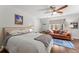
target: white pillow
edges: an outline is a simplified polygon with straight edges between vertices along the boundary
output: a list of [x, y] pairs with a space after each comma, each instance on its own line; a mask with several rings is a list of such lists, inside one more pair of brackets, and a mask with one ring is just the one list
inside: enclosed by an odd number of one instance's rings
[[20, 33], [28, 33], [29, 32], [29, 28], [28, 31], [26, 28], [25, 30], [21, 30]]
[[22, 34], [32, 32], [32, 29], [25, 29], [23, 30], [14, 30], [10, 32], [9, 33], [9, 34], [14, 35]]
[[9, 33], [9, 34], [14, 35], [22, 34], [20, 32], [20, 30], [15, 30], [10, 32]]

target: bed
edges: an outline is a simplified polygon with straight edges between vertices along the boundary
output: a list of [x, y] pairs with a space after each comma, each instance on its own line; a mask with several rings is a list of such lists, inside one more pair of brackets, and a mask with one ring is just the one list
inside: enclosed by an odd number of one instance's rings
[[[52, 44], [51, 40], [48, 46], [44, 46], [46, 45], [42, 42], [38, 40], [34, 40], [36, 39], [34, 38], [41, 37], [44, 39], [45, 37], [44, 36], [48, 37], [47, 36], [47, 35], [39, 33], [32, 32], [28, 32], [28, 30], [26, 34], [24, 30], [26, 30], [26, 28], [24, 27], [17, 27], [19, 28], [15, 27], [5, 27], [7, 28], [3, 28], [3, 33], [4, 37], [3, 44], [7, 50], [11, 53], [49, 53], [51, 48], [52, 45], [53, 47], [53, 42]], [[12, 34], [14, 35], [11, 35], [8, 33], [14, 31], [14, 30], [18, 30], [19, 29], [22, 33], [21, 33], [17, 35]], [[22, 32], [22, 31], [23, 31], [24, 32]], [[15, 32], [13, 32], [13, 33], [14, 33]], [[51, 39], [51, 38], [50, 37], [50, 39]], [[47, 43], [48, 43], [48, 42], [47, 41]]]

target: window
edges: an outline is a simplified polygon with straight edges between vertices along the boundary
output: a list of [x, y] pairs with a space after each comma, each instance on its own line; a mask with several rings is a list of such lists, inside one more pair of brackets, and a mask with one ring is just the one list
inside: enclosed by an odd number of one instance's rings
[[51, 24], [51, 29], [54, 30], [63, 30], [63, 24]]

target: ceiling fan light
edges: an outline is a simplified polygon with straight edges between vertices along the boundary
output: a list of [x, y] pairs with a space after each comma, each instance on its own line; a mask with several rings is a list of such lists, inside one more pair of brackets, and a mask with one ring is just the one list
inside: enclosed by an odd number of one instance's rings
[[57, 14], [57, 12], [53, 12], [53, 14]]

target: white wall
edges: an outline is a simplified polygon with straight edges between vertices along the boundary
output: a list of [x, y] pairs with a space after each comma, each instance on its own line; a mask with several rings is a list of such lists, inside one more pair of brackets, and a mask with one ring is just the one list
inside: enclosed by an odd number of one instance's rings
[[47, 19], [40, 19], [41, 26], [40, 31], [47, 31], [49, 28], [49, 20]]

